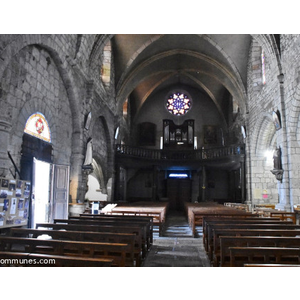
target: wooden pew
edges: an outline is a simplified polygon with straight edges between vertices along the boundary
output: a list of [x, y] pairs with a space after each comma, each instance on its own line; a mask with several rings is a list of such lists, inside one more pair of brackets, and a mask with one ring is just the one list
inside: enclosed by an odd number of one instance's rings
[[137, 216], [126, 216], [116, 215], [96, 214], [80, 214], [80, 216], [78, 217], [69, 217], [70, 220], [77, 220], [75, 219], [84, 220], [102, 220], [115, 221], [119, 221], [137, 225], [141, 224], [146, 226], [147, 230], [147, 235], [150, 238], [149, 243], [151, 246], [153, 243], [153, 217]]
[[129, 250], [128, 244], [114, 243], [106, 243], [94, 242], [78, 241], [56, 240], [48, 240], [33, 238], [28, 238], [4, 236], [0, 236], [0, 250], [5, 251], [27, 252], [32, 253], [43, 253], [65, 256], [96, 257], [113, 259], [113, 266], [125, 267], [126, 255]]
[[253, 220], [254, 221], [263, 220], [267, 220], [276, 221], [280, 220], [279, 218], [275, 217], [258, 217], [257, 215], [253, 215], [246, 218], [237, 216], [234, 216], [229, 218], [225, 217], [221, 217], [209, 216], [203, 217], [203, 224], [202, 222], [203, 230], [203, 234], [206, 234], [207, 227], [207, 223], [214, 222], [220, 222], [227, 221], [229, 222], [237, 220], [242, 221], [242, 220], [249, 221]]
[[120, 226], [104, 225], [98, 226], [100, 225], [91, 225], [73, 224], [69, 224], [63, 223], [59, 224], [51, 223], [37, 223], [36, 225], [36, 229], [43, 228], [58, 230], [79, 231], [88, 231], [99, 232], [122, 233], [134, 233], [136, 236], [136, 243], [138, 247], [142, 248], [142, 258], [144, 259], [146, 256], [147, 252], [147, 248], [143, 238], [143, 229], [137, 226], [133, 227], [134, 226]]
[[142, 240], [142, 245], [144, 245], [146, 249], [145, 251], [146, 251], [150, 250], [151, 246], [151, 238], [149, 235], [149, 227], [148, 225], [143, 223], [135, 224], [132, 223], [127, 221], [123, 222], [124, 221], [107, 220], [93, 219], [87, 220], [81, 219], [54, 219], [53, 223], [56, 224], [60, 223], [61, 224], [86, 225], [90, 225], [103, 227], [108, 228], [108, 226], [114, 227], [117, 228], [136, 228], [136, 227], [140, 228], [141, 232]]
[[278, 217], [282, 220], [292, 220], [295, 225], [296, 223], [296, 213], [294, 212], [286, 212], [276, 211], [278, 212], [271, 211], [270, 213], [270, 217]]
[[205, 217], [207, 218], [203, 218], [203, 243], [205, 247], [205, 248], [207, 252], [208, 246], [208, 237], [212, 235], [212, 230], [216, 224], [224, 224], [224, 226], [227, 224], [279, 224], [293, 224], [293, 222], [291, 221], [281, 221], [280, 219], [276, 218], [260, 218], [256, 217], [250, 218], [243, 218], [235, 217], [229, 218], [225, 218]]
[[282, 237], [274, 236], [220, 236], [220, 249], [219, 253], [214, 253], [214, 266], [226, 267], [230, 265], [230, 250], [229, 252], [230, 247], [273, 247], [296, 248], [300, 248], [300, 237], [292, 237], [280, 236]]
[[216, 224], [212, 226], [211, 231], [208, 232], [207, 241], [207, 248], [208, 256], [211, 261], [213, 260], [213, 254], [215, 250], [215, 249], [219, 249], [220, 245], [219, 243], [219, 239], [214, 237], [215, 233], [216, 230], [225, 228], [228, 229], [266, 229], [264, 230], [271, 229], [286, 229], [284, 230], [293, 229], [299, 229], [300, 231], [300, 226], [298, 225], [290, 224], [286, 224], [282, 221], [277, 222], [279, 223], [271, 224], [258, 223], [252, 224], [247, 224], [243, 223], [235, 224]]
[[190, 204], [186, 203], [185, 205], [188, 217], [189, 224], [192, 230], [194, 236], [196, 236], [196, 226], [203, 226], [203, 218], [211, 216], [212, 217], [228, 217], [228, 218], [237, 216], [246, 218], [249, 217], [253, 217], [252, 213], [222, 205], [214, 203], [198, 203], [198, 205], [194, 204]]
[[206, 252], [207, 250], [208, 252], [208, 247], [212, 240], [213, 230], [215, 228], [219, 228], [223, 226], [225, 228], [230, 228], [230, 226], [232, 226], [236, 227], [235, 225], [241, 224], [242, 229], [243, 228], [251, 228], [243, 224], [255, 225], [258, 224], [265, 224], [286, 225], [294, 225], [292, 221], [282, 221], [278, 219], [260, 218], [256, 218], [252, 219], [252, 218], [245, 220], [246, 219], [234, 218], [232, 220], [231, 219], [221, 219], [218, 221], [207, 221], [206, 223], [205, 230], [203, 240]]
[[251, 216], [251, 217], [253, 216], [249, 213], [242, 211], [237, 210], [236, 213], [228, 212], [224, 212], [218, 211], [220, 212], [213, 212], [215, 211], [205, 213], [201, 212], [196, 212], [198, 211], [193, 212], [193, 216], [191, 220], [191, 228], [194, 236], [196, 236], [196, 226], [202, 226], [203, 224], [203, 218], [206, 216], [221, 217], [225, 217], [229, 218], [236, 217], [237, 215], [242, 218], [247, 218]]
[[244, 264], [244, 267], [300, 267], [300, 263], [299, 265], [289, 264]]
[[111, 267], [113, 263], [113, 259], [95, 258], [85, 257], [53, 255], [47, 254], [32, 253], [0, 251], [0, 259], [5, 261], [2, 266], [15, 266], [28, 267]]
[[242, 267], [246, 264], [252, 263], [275, 264], [273, 263], [280, 264], [300, 264], [300, 248], [293, 248], [271, 247], [230, 247], [230, 267]]
[[124, 243], [129, 245], [129, 253], [127, 253], [127, 258], [126, 262], [130, 266], [140, 266], [142, 257], [142, 250], [141, 245], [136, 244], [136, 234], [124, 233], [95, 232], [79, 231], [69, 231], [55, 230], [43, 229], [45, 230], [38, 229], [16, 228], [11, 228], [9, 234], [13, 237], [31, 237], [35, 238], [42, 237], [46, 235], [56, 240], [84, 241], [100, 242], [111, 243]]
[[220, 237], [225, 236], [230, 236], [234, 237], [243, 236], [262, 236], [279, 237], [283, 236], [284, 237], [295, 237], [300, 236], [300, 229], [266, 229], [262, 228], [258, 229], [243, 229], [239, 228], [231, 229], [227, 229], [221, 228], [223, 229], [214, 229], [214, 234], [213, 239], [214, 237], [213, 248], [215, 249], [219, 249], [219, 250], [215, 250], [217, 254], [220, 250], [220, 241]]
[[122, 209], [118, 208], [117, 210], [113, 209], [115, 210], [106, 213], [106, 215], [117, 216], [123, 216], [148, 217], [152, 217], [153, 219], [153, 224], [159, 227], [159, 236], [162, 236], [163, 234], [164, 227], [165, 223], [165, 212], [164, 210], [157, 212], [135, 211], [137, 210], [131, 209], [133, 210], [127, 209]]
[[275, 209], [261, 208], [256, 208], [256, 214], [261, 215], [267, 217], [274, 217], [274, 216], [279, 218], [282, 220], [292, 220], [295, 225], [296, 223], [296, 213], [294, 212], [280, 211]]
[[115, 207], [113, 208], [111, 212], [106, 212], [106, 214], [114, 215], [145, 216], [153, 216], [153, 223], [159, 227], [159, 235], [162, 236], [165, 223], [166, 215], [168, 208], [169, 204], [167, 203], [147, 201], [139, 201], [132, 203], [120, 203]]

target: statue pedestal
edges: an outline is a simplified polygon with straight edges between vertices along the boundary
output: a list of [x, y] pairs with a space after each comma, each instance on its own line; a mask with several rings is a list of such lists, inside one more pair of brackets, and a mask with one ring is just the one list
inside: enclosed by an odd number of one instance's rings
[[274, 176], [275, 174], [276, 179], [281, 182], [282, 182], [283, 174], [284, 171], [281, 169], [274, 169], [272, 170], [271, 171], [271, 172]]

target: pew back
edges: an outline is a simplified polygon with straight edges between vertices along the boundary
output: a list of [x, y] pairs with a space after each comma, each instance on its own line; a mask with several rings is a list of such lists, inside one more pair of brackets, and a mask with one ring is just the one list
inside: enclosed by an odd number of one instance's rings
[[253, 263], [274, 264], [300, 264], [300, 248], [292, 248], [270, 247], [230, 247], [230, 267], [242, 267], [246, 264]]
[[83, 241], [99, 242], [110, 243], [124, 243], [129, 245], [130, 253], [127, 253], [127, 258], [129, 265], [133, 265], [140, 266], [141, 262], [142, 254], [142, 249], [140, 244], [136, 244], [136, 235], [128, 233], [91, 232], [83, 231], [69, 231], [53, 230], [43, 229], [45, 230], [37, 229], [15, 228], [10, 228], [10, 236], [15, 237], [30, 237], [37, 238], [45, 236], [57, 240]]
[[262, 230], [275, 229], [292, 230], [299, 229], [300, 231], [300, 226], [298, 225], [281, 223], [283, 222], [281, 220], [279, 223], [271, 224], [264, 224], [260, 223], [254, 224], [215, 224], [212, 229], [212, 230], [208, 232], [208, 234], [206, 244], [208, 255], [212, 262], [213, 258], [213, 252], [220, 247], [218, 236], [216, 234], [217, 230], [220, 229], [226, 228], [227, 229], [249, 229], [247, 230], [254, 229], [264, 229]]
[[[293, 221], [281, 221], [280, 219], [276, 218], [249, 218], [245, 219], [235, 218], [229, 219], [221, 218], [223, 219], [215, 220], [204, 220], [203, 223], [203, 242], [205, 246], [205, 249], [208, 249], [208, 242], [210, 238], [211, 240], [212, 234], [212, 230], [218, 226], [224, 226], [224, 228], [230, 228], [231, 225], [242, 224], [278, 224], [283, 225], [281, 224], [293, 225]], [[251, 227], [245, 226], [243, 226], [249, 228]]]
[[18, 252], [0, 251], [0, 257], [3, 263], [2, 266], [25, 267], [80, 267], [111, 267], [113, 263], [113, 259], [97, 258], [86, 257], [68, 256], [64, 256], [49, 254]]
[[144, 259], [148, 250], [147, 248], [147, 244], [145, 242], [146, 237], [144, 237], [144, 232], [141, 227], [135, 226], [137, 227], [131, 226], [122, 226], [102, 225], [100, 226], [96, 224], [92, 225], [78, 224], [67, 224], [63, 223], [59, 224], [51, 223], [37, 223], [36, 225], [36, 229], [43, 228], [45, 228], [57, 230], [80, 231], [106, 232], [115, 233], [134, 233], [136, 236], [136, 242], [142, 249], [142, 256]]
[[300, 229], [289, 229], [291, 230], [285, 229], [241, 229], [237, 228], [239, 229], [215, 229], [214, 232], [214, 249], [216, 249], [220, 248], [220, 237], [223, 236], [231, 236], [235, 237], [242, 236], [265, 236], [278, 237], [282, 236], [291, 237], [295, 237], [300, 236]]
[[142, 223], [133, 223], [126, 221], [107, 220], [95, 219], [88, 220], [82, 219], [54, 219], [54, 224], [58, 224], [59, 223], [63, 224], [78, 225], [89, 225], [101, 227], [107, 229], [109, 225], [110, 226], [118, 229], [123, 228], [140, 228], [141, 232], [142, 240], [142, 244], [145, 245], [145, 246], [148, 251], [151, 247], [151, 240], [150, 224]]
[[29, 252], [32, 253], [42, 253], [58, 255], [94, 257], [113, 259], [113, 265], [123, 267], [125, 266], [126, 257], [126, 253], [131, 253], [128, 244], [114, 243], [106, 243], [94, 242], [78, 241], [56, 240], [48, 240], [33, 238], [12, 237], [6, 236], [0, 236], [0, 250], [5, 251]]
[[214, 266], [218, 266], [225, 267], [230, 265], [230, 247], [274, 247], [295, 248], [300, 248], [300, 237], [287, 237], [283, 236], [279, 237], [263, 236], [234, 236], [236, 237], [228, 236], [220, 236], [220, 250], [219, 255], [215, 252], [214, 259]]

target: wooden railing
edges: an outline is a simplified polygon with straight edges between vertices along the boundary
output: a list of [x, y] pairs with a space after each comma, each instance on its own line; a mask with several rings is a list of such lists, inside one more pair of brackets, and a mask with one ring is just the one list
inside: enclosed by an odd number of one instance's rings
[[187, 151], [179, 150], [165, 150], [149, 149], [137, 147], [126, 145], [116, 144], [116, 153], [119, 155], [123, 155], [129, 157], [134, 157], [155, 160], [210, 160], [223, 159], [227, 157], [234, 156], [245, 155], [245, 150], [244, 145], [236, 145], [206, 149], [192, 150], [185, 150]]

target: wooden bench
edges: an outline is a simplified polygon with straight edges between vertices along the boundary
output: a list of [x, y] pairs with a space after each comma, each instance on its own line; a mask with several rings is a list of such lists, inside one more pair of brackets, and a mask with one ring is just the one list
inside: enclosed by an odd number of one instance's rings
[[124, 243], [129, 245], [129, 253], [127, 253], [126, 262], [130, 266], [140, 266], [142, 257], [142, 249], [141, 245], [136, 244], [136, 234], [124, 233], [95, 232], [79, 231], [69, 231], [42, 229], [13, 228], [12, 228], [10, 230], [10, 236], [17, 237], [31, 237], [35, 238], [42, 237], [45, 235], [57, 240], [86, 241], [98, 242], [113, 243]]
[[203, 224], [203, 218], [206, 216], [222, 217], [233, 218], [237, 216], [245, 218], [251, 217], [253, 216], [249, 213], [241, 211], [236, 211], [236, 213], [228, 212], [215, 212], [203, 213], [195, 211], [194, 213], [194, 217], [192, 220], [192, 231], [195, 237], [196, 233], [196, 226], [202, 226]]
[[279, 224], [293, 224], [293, 222], [291, 221], [281, 221], [280, 219], [276, 218], [259, 218], [255, 217], [251, 218], [241, 218], [237, 217], [229, 218], [211, 218], [207, 217], [209, 218], [203, 218], [203, 242], [206, 250], [207, 252], [208, 246], [207, 248], [208, 237], [212, 235], [212, 230], [214, 227], [214, 225], [220, 224], [224, 224], [225, 227], [226, 225], [227, 224]]
[[150, 250], [151, 246], [151, 239], [148, 224], [142, 223], [137, 224], [126, 221], [125, 222], [121, 221], [110, 220], [92, 219], [87, 220], [81, 219], [54, 219], [53, 223], [56, 224], [61, 223], [59, 224], [80, 225], [88, 225], [97, 226], [105, 228], [108, 228], [109, 226], [117, 228], [126, 228], [130, 231], [130, 228], [140, 228], [142, 240], [142, 245], [144, 245], [146, 249], [145, 251], [146, 251]]
[[164, 210], [157, 212], [151, 212], [141, 211], [132, 209], [122, 209], [118, 208], [110, 212], [107, 212], [106, 215], [117, 216], [126, 216], [145, 217], [152, 217], [153, 219], [153, 225], [154, 225], [158, 226], [159, 230], [159, 236], [162, 236], [163, 234], [164, 227], [165, 223], [165, 212]]
[[157, 202], [147, 201], [138, 201], [133, 203], [127, 202], [129, 203], [120, 203], [115, 207], [113, 208], [111, 212], [106, 212], [106, 214], [113, 215], [118, 215], [139, 216], [149, 216], [153, 217], [153, 224], [159, 228], [159, 235], [162, 236], [166, 218], [166, 216], [169, 205], [168, 203]]
[[234, 237], [243, 236], [262, 236], [279, 237], [283, 236], [284, 237], [295, 237], [300, 236], [300, 229], [266, 229], [262, 228], [258, 229], [243, 229], [239, 228], [231, 229], [226, 229], [222, 228], [220, 229], [214, 229], [213, 244], [213, 248], [217, 250], [213, 253], [216, 253], [218, 256], [218, 252], [220, 252], [220, 237], [225, 236], [230, 236]]
[[279, 218], [275, 217], [269, 218], [271, 217], [258, 217], [257, 215], [253, 215], [246, 218], [237, 216], [229, 217], [231, 218], [225, 217], [220, 217], [210, 216], [203, 217], [203, 224], [202, 222], [203, 230], [203, 234], [206, 234], [206, 230], [207, 226], [210, 222], [231, 222], [236, 220], [241, 221], [249, 221], [253, 220], [253, 222], [255, 222], [259, 220], [267, 220], [276, 221], [280, 220]]
[[186, 203], [185, 206], [188, 217], [188, 221], [194, 236], [196, 237], [196, 226], [203, 226], [203, 218], [206, 217], [228, 217], [228, 218], [237, 216], [246, 218], [249, 217], [253, 217], [252, 213], [236, 209], [226, 206], [214, 203], [202, 203], [192, 204]]
[[300, 264], [300, 248], [293, 248], [271, 247], [230, 247], [230, 267], [242, 267], [246, 264], [253, 263], [274, 264]]
[[218, 228], [222, 228], [222, 227], [226, 228], [237, 227], [237, 225], [242, 225], [239, 227], [244, 228], [248, 228], [250, 229], [252, 225], [269, 225], [290, 225], [294, 226], [294, 224], [290, 221], [282, 221], [278, 219], [272, 220], [274, 219], [264, 219], [258, 218], [246, 220], [240, 219], [235, 219], [235, 218], [231, 220], [224, 220], [224, 219], [217, 221], [211, 221], [206, 223], [205, 231], [203, 239], [204, 247], [205, 245], [205, 250], [208, 251], [209, 247], [209, 246], [212, 242], [213, 238], [213, 229]]
[[300, 238], [293, 237], [289, 237], [281, 236], [282, 237], [274, 236], [233, 236], [235, 237], [229, 236], [220, 236], [220, 249], [219, 253], [215, 252], [214, 255], [214, 266], [226, 267], [230, 265], [230, 250], [229, 252], [230, 247], [274, 247], [295, 248], [300, 248]]
[[289, 264], [244, 264], [244, 267], [300, 267], [300, 263], [299, 265]]
[[278, 211], [280, 212], [270, 212], [270, 217], [278, 217], [282, 220], [292, 220], [295, 225], [296, 223], [296, 216], [295, 212], [282, 212]]
[[0, 258], [3, 262], [0, 266], [10, 266], [17, 267], [15, 266], [28, 267], [111, 267], [113, 263], [113, 259], [95, 258], [86, 257], [68, 256], [53, 255], [47, 254], [31, 253], [3, 251], [0, 251]]
[[78, 217], [69, 217], [70, 220], [74, 220], [78, 219], [85, 220], [105, 220], [112, 221], [110, 220], [116, 221], [120, 221], [138, 225], [141, 224], [145, 225], [147, 228], [147, 234], [150, 238], [149, 242], [151, 246], [153, 243], [153, 217], [139, 216], [133, 216], [135, 217], [129, 216], [112, 215], [100, 214], [80, 214], [80, 216]]
[[56, 230], [79, 231], [105, 232], [110, 233], [132, 233], [136, 235], [136, 244], [143, 249], [142, 250], [142, 258], [144, 259], [145, 258], [148, 251], [143, 236], [144, 231], [140, 227], [136, 226], [135, 227], [131, 226], [122, 226], [102, 225], [100, 226], [95, 224], [95, 225], [70, 224], [63, 223], [59, 224], [51, 223], [37, 223], [36, 225], [36, 229], [42, 228]]
[[277, 217], [281, 219], [282, 220], [292, 220], [295, 225], [296, 223], [296, 213], [294, 212], [280, 211], [275, 209], [261, 208], [256, 208], [256, 214], [267, 217]]
[[286, 224], [282, 221], [279, 222], [274, 224], [262, 224], [264, 223], [246, 224], [242, 223], [236, 224], [217, 224], [213, 225], [210, 232], [208, 232], [207, 241], [207, 250], [208, 256], [211, 261], [213, 260], [213, 254], [215, 249], [219, 249], [219, 239], [215, 238], [214, 239], [215, 232], [216, 230], [225, 228], [228, 229], [263, 229], [267, 230], [268, 229], [286, 229], [284, 230], [293, 229], [299, 229], [300, 231], [300, 226], [292, 224]]
[[106, 243], [94, 242], [78, 241], [56, 240], [48, 240], [33, 238], [28, 238], [4, 236], [0, 236], [0, 251], [9, 251], [50, 254], [65, 256], [64, 255], [70, 256], [95, 257], [113, 259], [113, 266], [125, 267], [126, 255], [129, 250], [128, 244], [114, 243]]

